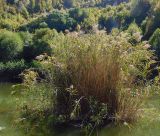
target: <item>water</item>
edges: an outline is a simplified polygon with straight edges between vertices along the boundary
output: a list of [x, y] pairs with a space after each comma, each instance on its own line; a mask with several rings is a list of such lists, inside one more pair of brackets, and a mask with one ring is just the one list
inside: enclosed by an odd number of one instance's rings
[[114, 127], [111, 126], [111, 127], [104, 128], [99, 135], [102, 136], [160, 136], [160, 98], [159, 96], [155, 96], [155, 97], [150, 98], [147, 102], [143, 110], [144, 110], [144, 112], [141, 119], [136, 123], [134, 125], [124, 126], [126, 125]]
[[14, 97], [10, 95], [11, 89], [11, 84], [0, 84], [0, 136], [21, 136], [21, 131], [17, 130], [13, 123], [15, 110], [16, 110], [15, 107], [15, 102], [13, 98], [11, 97]]
[[[38, 130], [37, 132], [31, 133], [26, 133], [22, 130], [16, 128], [14, 121], [15, 119], [15, 109], [16, 111], [15, 104], [15, 100], [14, 96], [10, 95], [11, 89], [11, 84], [0, 84], [0, 136], [82, 136], [85, 134], [82, 134], [80, 130], [71, 129], [65, 129], [67, 130], [62, 129], [61, 131], [53, 131], [52, 133], [41, 131], [43, 130]], [[149, 100], [149, 101], [144, 110], [145, 111], [142, 118], [138, 122], [133, 125], [125, 125], [117, 126], [111, 125], [104, 128], [98, 132], [98, 136], [160, 136], [160, 97], [157, 96]]]

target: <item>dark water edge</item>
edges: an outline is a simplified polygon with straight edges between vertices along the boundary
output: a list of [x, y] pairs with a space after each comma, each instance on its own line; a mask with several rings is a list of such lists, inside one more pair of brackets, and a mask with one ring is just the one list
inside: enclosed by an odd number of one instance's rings
[[19, 76], [15, 75], [15, 76], [7, 74], [0, 74], [0, 84], [5, 83], [16, 83], [14, 84], [19, 83], [23, 82], [22, 81], [22, 80]]

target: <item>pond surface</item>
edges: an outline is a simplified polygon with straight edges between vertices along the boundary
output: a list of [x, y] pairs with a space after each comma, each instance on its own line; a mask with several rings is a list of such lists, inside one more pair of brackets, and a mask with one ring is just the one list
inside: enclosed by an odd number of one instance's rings
[[6, 83], [8, 84], [4, 83], [6, 84], [2, 83], [4, 84], [0, 84], [0, 136], [21, 136], [21, 132], [15, 128], [14, 124], [13, 123], [14, 118], [13, 120], [15, 109], [16, 111], [15, 107], [15, 103], [13, 98], [11, 97], [14, 97], [10, 95], [11, 91], [11, 86], [13, 85]]
[[[65, 130], [63, 129], [60, 131], [56, 131], [51, 133], [47, 132], [43, 132], [43, 134], [40, 129], [39, 131], [31, 134], [30, 133], [26, 133], [22, 130], [17, 129], [14, 123], [14, 117], [16, 108], [15, 107], [15, 100], [14, 96], [10, 95], [11, 91], [11, 88], [12, 84], [6, 84], [2, 83], [4, 84], [0, 84], [0, 136], [81, 136], [85, 135], [81, 133], [80, 130], [70, 129]], [[160, 97], [155, 97], [150, 100], [144, 109], [144, 114], [142, 118], [135, 125], [131, 125], [127, 126], [128, 125], [119, 126], [115, 126], [111, 125], [98, 132], [98, 136], [160, 136]]]

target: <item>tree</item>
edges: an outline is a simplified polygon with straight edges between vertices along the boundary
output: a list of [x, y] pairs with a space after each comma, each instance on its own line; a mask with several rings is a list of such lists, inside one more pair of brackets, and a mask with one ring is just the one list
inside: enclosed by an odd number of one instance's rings
[[56, 12], [54, 12], [48, 16], [46, 20], [46, 24], [47, 23], [49, 28], [54, 29], [56, 29], [58, 31], [63, 31], [67, 29], [74, 29], [76, 26], [76, 21], [74, 19], [70, 17], [68, 13]]
[[128, 35], [129, 37], [129, 41], [132, 45], [136, 45], [137, 43], [141, 42], [142, 35], [142, 31], [138, 25], [134, 22], [130, 24], [127, 30]]
[[154, 51], [155, 49], [155, 52], [159, 59], [160, 57], [160, 28], [158, 28], [153, 34], [149, 40], [150, 45], [151, 43], [151, 47]]
[[160, 22], [159, 24], [160, 20], [160, 1], [158, 0], [154, 0], [150, 2], [152, 6], [151, 10], [150, 10], [149, 14], [146, 18], [142, 25], [144, 28], [143, 27], [144, 33], [144, 39], [148, 40], [156, 30], [158, 28], [160, 28]]
[[63, 0], [64, 2], [64, 7], [70, 8], [74, 6], [74, 4], [75, 0]]
[[7, 31], [1, 31], [0, 36], [0, 60], [2, 61], [6, 61], [14, 59], [22, 52], [23, 46], [23, 42], [19, 35], [16, 33], [11, 32]]
[[29, 45], [25, 46], [23, 53], [24, 54], [24, 58], [29, 61], [33, 59], [37, 56], [42, 54], [45, 53], [48, 55], [51, 55], [52, 51], [51, 43], [54, 37], [58, 34], [56, 30], [52, 30], [48, 28], [42, 28], [37, 30], [36, 31], [34, 35], [33, 34], [32, 42], [29, 43]]
[[7, 0], [6, 2], [10, 4], [15, 4], [16, 0]]
[[87, 16], [87, 12], [85, 12], [85, 10], [78, 8], [74, 8], [76, 9], [71, 9], [69, 12], [70, 17], [74, 18], [78, 23], [82, 23], [80, 22], [84, 21], [85, 17], [86, 19], [88, 15]]
[[136, 19], [136, 23], [141, 24], [142, 22], [147, 16], [151, 7], [150, 0], [132, 0], [132, 3], [131, 16]]

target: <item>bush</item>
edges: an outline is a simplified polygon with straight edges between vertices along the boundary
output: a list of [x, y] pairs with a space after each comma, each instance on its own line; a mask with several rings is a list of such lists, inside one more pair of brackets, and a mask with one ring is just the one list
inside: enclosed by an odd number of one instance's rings
[[[122, 87], [131, 87], [131, 89], [134, 85], [132, 82], [131, 86], [127, 83], [135, 81], [131, 81], [137, 78], [137, 76], [141, 76], [146, 69], [144, 63], [140, 68], [141, 61], [148, 61], [149, 52], [145, 51], [142, 47], [133, 47], [127, 42], [127, 38], [125, 39], [117, 37], [113, 37], [101, 35], [92, 35], [94, 36], [88, 35], [90, 36], [85, 36], [77, 39], [77, 38], [70, 40], [65, 41], [65, 49], [57, 50], [59, 51], [57, 55], [61, 52], [61, 55], [65, 55], [62, 57], [65, 61], [64, 64], [64, 69], [69, 77], [68, 80], [65, 77], [67, 88], [71, 83], [77, 91], [80, 96], [85, 96], [86, 98], [93, 97], [97, 100], [108, 105], [109, 114], [114, 114], [114, 112], [117, 112], [117, 109], [120, 105], [117, 104], [117, 102], [121, 93], [121, 89], [119, 85], [123, 82], [126, 82], [126, 78], [128, 79], [126, 85]], [[129, 50], [136, 50], [132, 52], [127, 54], [128, 58], [124, 55], [128, 47]], [[121, 75], [122, 73], [121, 68], [126, 75]], [[140, 51], [145, 53], [145, 55], [141, 55]], [[133, 68], [130, 68], [130, 65], [133, 65]], [[142, 78], [145, 78], [144, 74]], [[112, 41], [114, 38], [115, 42]], [[142, 68], [143, 72], [141, 73]], [[115, 41], [119, 41], [118, 43]], [[120, 47], [120, 45], [124, 45]], [[62, 80], [57, 80], [60, 81]], [[127, 110], [129, 109], [124, 109]]]
[[39, 70], [41, 66], [39, 62], [35, 61], [33, 61], [29, 63], [28, 63], [22, 59], [23, 60], [17, 60], [5, 62], [6, 63], [0, 62], [0, 75], [2, 78], [0, 80], [7, 82], [22, 82], [22, 80], [20, 76], [21, 73], [25, 70], [31, 68], [35, 69], [39, 72], [41, 72], [37, 70]]
[[130, 13], [129, 6], [126, 4], [121, 4], [115, 7], [112, 7], [110, 6], [107, 8], [103, 10], [102, 9], [102, 13], [100, 17], [99, 18], [99, 24], [100, 28], [104, 28], [108, 31], [106, 32], [112, 32], [110, 31], [114, 28], [121, 28], [125, 27], [124, 28], [129, 24], [131, 19], [130, 17]]
[[24, 49], [23, 54], [25, 59], [27, 60], [31, 60], [35, 58], [37, 56], [46, 53], [44, 54], [51, 55], [52, 51], [51, 44], [54, 37], [57, 37], [55, 36], [59, 34], [57, 32], [56, 30], [52, 30], [48, 28], [41, 28], [43, 29], [38, 29], [33, 36], [32, 41], [28, 41], [28, 45], [24, 47]]
[[43, 22], [39, 24], [40, 28], [47, 28], [48, 26], [48, 24], [44, 22]]
[[155, 49], [155, 52], [159, 59], [160, 57], [160, 29], [158, 28], [153, 34], [149, 40], [150, 45], [151, 43], [151, 47], [154, 51]]
[[127, 30], [128, 34], [129, 32], [130, 37], [129, 42], [133, 45], [137, 44], [137, 43], [141, 42], [142, 35], [142, 31], [135, 22], [134, 22], [130, 24]]
[[68, 13], [58, 12], [53, 12], [53, 13], [48, 16], [47, 15], [46, 23], [47, 23], [49, 28], [54, 29], [56, 29], [58, 31], [64, 31], [65, 29], [74, 30], [74, 29], [76, 26], [76, 21], [71, 17], [70, 17]]
[[3, 61], [12, 60], [16, 58], [22, 51], [23, 47], [23, 42], [19, 35], [16, 33], [11, 32], [7, 31], [1, 31], [0, 38], [0, 60]]
[[87, 19], [87, 12], [86, 14], [85, 10], [78, 8], [73, 9], [69, 10], [69, 13], [70, 17], [74, 18], [78, 23], [79, 23], [83, 22], [86, 17]]
[[[31, 127], [31, 126], [36, 125], [36, 127], [32, 128], [32, 130], [43, 127], [43, 128], [46, 127], [47, 128], [49, 120], [50, 116], [51, 116], [54, 109], [54, 105], [53, 103], [54, 99], [53, 94], [53, 90], [50, 86], [49, 84], [34, 84], [38, 74], [32, 71], [26, 71], [22, 74], [25, 74], [25, 84], [20, 85], [16, 85], [13, 87], [13, 94], [21, 94], [22, 97], [19, 97], [17, 103], [18, 109], [21, 109], [21, 113], [19, 117], [23, 119], [23, 121], [16, 122], [18, 123], [22, 126], [19, 127], [24, 128], [28, 128], [29, 132]], [[20, 88], [19, 91], [14, 91], [16, 88]], [[28, 120], [29, 118], [30, 122], [28, 122]], [[44, 126], [45, 125], [47, 126]]]
[[151, 4], [149, 0], [132, 0], [132, 6], [131, 4], [132, 7], [131, 12], [131, 16], [136, 19], [136, 23], [141, 24], [142, 22], [147, 16], [150, 10], [151, 6]]
[[[22, 98], [28, 96], [24, 103], [21, 104], [22, 110], [21, 108], [22, 117], [31, 119], [35, 123], [39, 123], [44, 119], [49, 119], [50, 122], [55, 125], [63, 123], [78, 122], [84, 127], [87, 126], [95, 127], [103, 125], [111, 119], [120, 122], [132, 122], [136, 120], [139, 114], [139, 110], [143, 102], [145, 94], [145, 89], [146, 73], [150, 59], [151, 53], [144, 48], [142, 43], [137, 46], [133, 46], [128, 42], [127, 33], [120, 33], [117, 35], [107, 35], [103, 34], [91, 35], [84, 35], [79, 37], [65, 36], [63, 35], [58, 43], [56, 38], [54, 42], [58, 45], [54, 47], [54, 57], [48, 57], [48, 60], [41, 61], [42, 69], [47, 79], [41, 84], [49, 86], [49, 90], [44, 90], [41, 95], [41, 89], [36, 87], [41, 85], [37, 83], [31, 78], [26, 78], [31, 80], [31, 85], [28, 85], [28, 82], [24, 82], [24, 85], [27, 85], [27, 90]], [[28, 76], [35, 77], [32, 73]], [[42, 104], [43, 99], [47, 102]], [[33, 93], [36, 94], [33, 98]], [[46, 107], [45, 103], [49, 104]], [[45, 93], [48, 91], [52, 93]]]
[[23, 31], [35, 32], [36, 28], [37, 29], [43, 28], [47, 26], [45, 20], [46, 18], [42, 16], [43, 17], [36, 18], [38, 19], [30, 20], [32, 21], [26, 24], [21, 24], [23, 25], [19, 26], [18, 30]]
[[146, 19], [145, 27], [144, 32], [144, 39], [147, 39], [148, 40], [153, 34], [156, 30], [156, 29], [160, 27], [160, 22], [159, 24], [160, 20], [160, 8], [159, 1], [155, 0], [151, 1], [152, 4], [151, 13], [149, 13], [153, 16], [148, 16]]
[[[122, 121], [134, 121], [138, 114], [138, 110], [142, 103], [144, 97], [143, 93], [145, 90], [143, 86], [142, 82], [146, 80], [147, 66], [150, 59], [151, 53], [145, 49], [142, 45], [134, 47], [127, 40], [126, 34], [120, 33], [119, 36], [113, 37], [109, 35], [91, 35], [83, 36], [78, 38], [66, 37], [59, 42], [55, 48], [54, 52], [54, 56], [53, 60], [49, 63], [44, 62], [42, 66], [49, 65], [44, 69], [48, 70], [48, 80], [51, 84], [55, 86], [58, 91], [57, 93], [61, 93], [60, 101], [57, 100], [59, 104], [58, 109], [60, 108], [59, 106], [65, 105], [65, 109], [63, 106], [63, 111], [66, 109], [65, 115], [72, 114], [79, 113], [77, 118], [83, 118], [82, 113], [86, 115], [91, 114], [90, 108], [92, 109], [90, 102], [90, 98], [99, 103], [99, 104], [103, 104], [103, 103], [107, 105], [107, 112], [102, 114], [110, 117], [112, 116], [117, 117], [117, 120]], [[66, 108], [67, 104], [72, 105], [74, 104], [74, 98], [78, 102], [80, 110], [77, 109], [75, 103], [75, 108], [71, 107]], [[81, 102], [84, 102], [86, 106], [84, 107], [81, 106]], [[91, 119], [90, 116], [86, 116], [89, 118]], [[89, 108], [87, 109], [89, 103]], [[72, 99], [73, 93], [74, 95]], [[85, 109], [85, 113], [83, 110]], [[93, 115], [94, 117], [97, 115]]]
[[21, 80], [19, 76], [18, 76], [21, 72], [27, 68], [29, 68], [27, 64], [26, 64], [24, 60], [20, 60], [18, 61], [11, 61], [4, 63], [0, 62], [0, 73], [1, 79], [0, 79], [1, 81], [10, 82], [21, 82]]
[[26, 64], [25, 64], [24, 60], [21, 60], [17, 61], [11, 61], [4, 63], [0, 63], [1, 67], [0, 65], [0, 72], [12, 72], [10, 73], [17, 71], [22, 71], [26, 68], [27, 68]]

